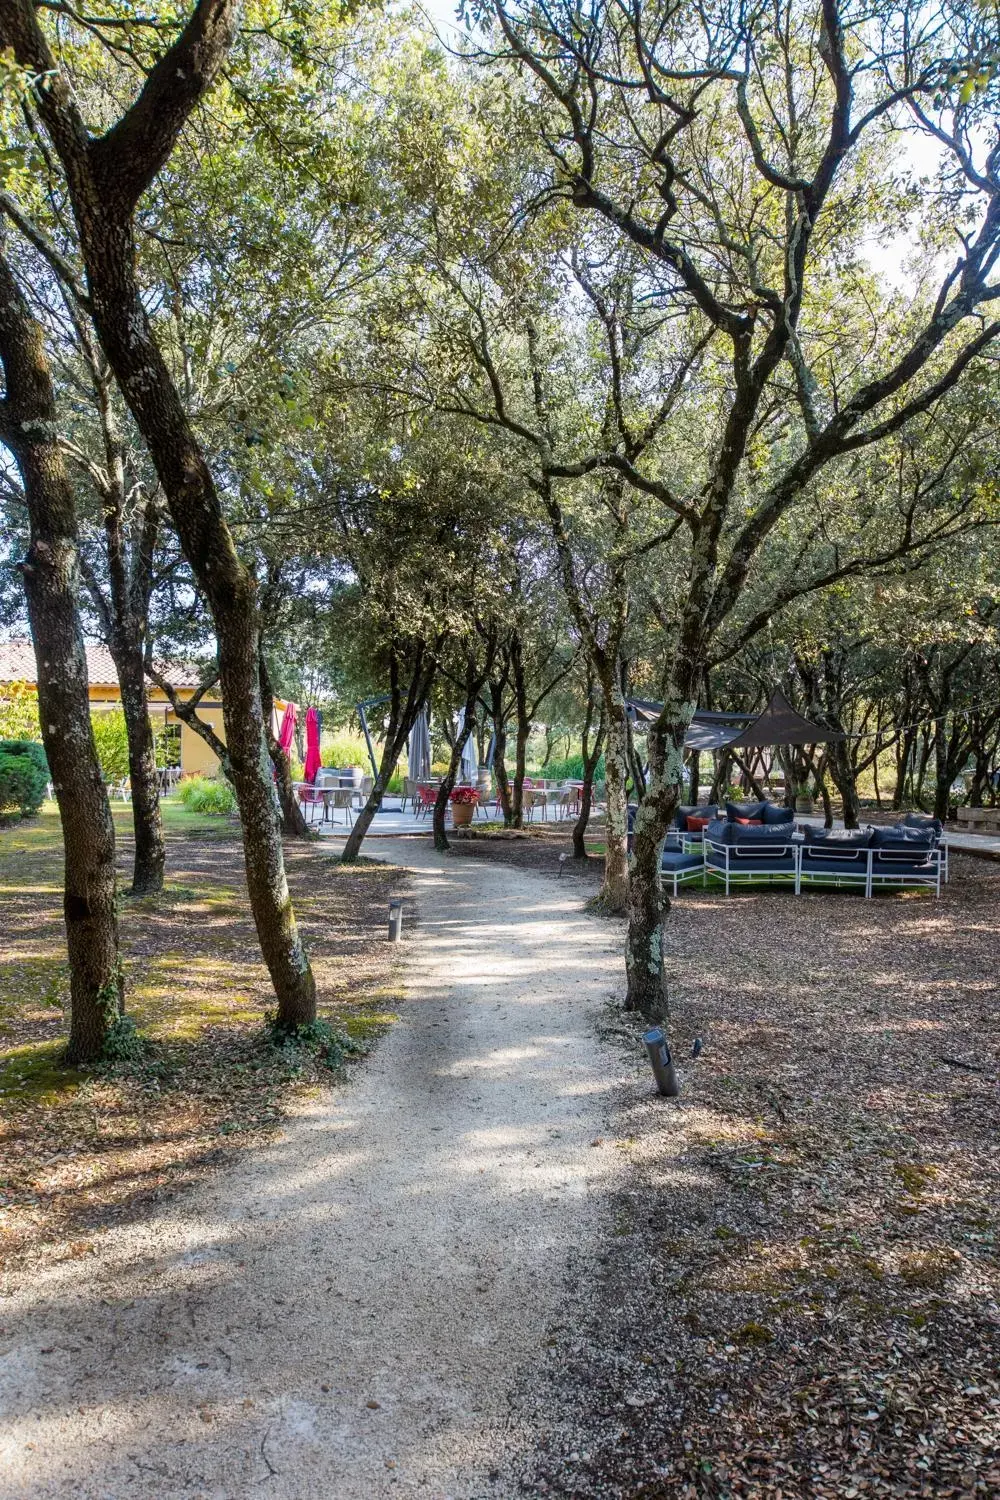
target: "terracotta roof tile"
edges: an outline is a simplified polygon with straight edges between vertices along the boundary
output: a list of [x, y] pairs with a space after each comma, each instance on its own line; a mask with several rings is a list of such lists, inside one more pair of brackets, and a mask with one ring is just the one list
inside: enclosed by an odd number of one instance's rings
[[[0, 641], [0, 684], [15, 681], [35, 682], [36, 670], [32, 641], [26, 637], [15, 637]], [[88, 677], [90, 684], [96, 686], [118, 686], [117, 673], [110, 653], [106, 647], [97, 643], [86, 643]], [[197, 687], [202, 671], [196, 664], [156, 663], [174, 688]]]

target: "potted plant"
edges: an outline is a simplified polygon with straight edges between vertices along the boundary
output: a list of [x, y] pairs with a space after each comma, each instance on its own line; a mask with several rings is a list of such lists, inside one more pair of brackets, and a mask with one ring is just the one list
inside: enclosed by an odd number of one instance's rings
[[794, 807], [796, 812], [808, 815], [812, 814], [814, 806], [808, 783], [799, 783], [795, 789]]
[[458, 827], [471, 824], [479, 797], [477, 788], [469, 786], [461, 786], [453, 789], [449, 798], [451, 807], [453, 826]]

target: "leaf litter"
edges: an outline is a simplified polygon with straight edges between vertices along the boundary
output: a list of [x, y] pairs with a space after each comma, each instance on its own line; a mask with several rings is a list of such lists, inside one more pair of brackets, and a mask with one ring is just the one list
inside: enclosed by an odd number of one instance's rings
[[[311, 1047], [277, 1042], [265, 1024], [273, 999], [248, 909], [241, 846], [230, 826], [167, 834], [167, 882], [161, 896], [122, 899], [120, 925], [130, 1014], [140, 1030], [132, 1058], [100, 1070], [65, 1070], [58, 1065], [67, 1030], [68, 979], [61, 915], [61, 848], [57, 819], [44, 817], [0, 835], [0, 922], [6, 938], [0, 961], [0, 1287], [10, 1287], [44, 1258], [78, 1258], [92, 1253], [102, 1227], [132, 1219], [198, 1180], [236, 1151], [256, 1144], [277, 1127], [305, 1090], [331, 1086], [392, 1020], [402, 998], [398, 953], [385, 940], [387, 901], [405, 890], [405, 873], [371, 861], [344, 868], [316, 846], [287, 846], [288, 880], [317, 981], [320, 1027]], [[119, 877], [126, 886], [132, 847], [119, 830]]]
[[[667, 921], [672, 1041], [684, 1083], [680, 1100], [658, 1099], [631, 1018], [609, 1005], [606, 1033], [634, 1057], [633, 1084], [618, 1101], [607, 1132], [629, 1163], [628, 1183], [614, 1199], [602, 1254], [577, 1265], [567, 1316], [547, 1341], [548, 1378], [522, 1390], [525, 1415], [544, 1435], [520, 1473], [521, 1490], [530, 1495], [840, 1500], [844, 1497], [992, 1497], [1000, 1494], [1000, 1236], [998, 955], [1000, 868], [959, 856], [942, 899], [752, 892], [729, 898], [700, 890], [681, 895]], [[706, 1039], [697, 1063], [689, 1058], [697, 1036]]]

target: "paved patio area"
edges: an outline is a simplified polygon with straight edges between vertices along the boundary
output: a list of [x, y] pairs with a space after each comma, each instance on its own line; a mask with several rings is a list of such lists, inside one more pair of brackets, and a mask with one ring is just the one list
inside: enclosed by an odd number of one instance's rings
[[[376, 815], [365, 838], [398, 836], [402, 834], [431, 834], [431, 814], [417, 815], [411, 807], [401, 810], [399, 797], [387, 797], [380, 812]], [[332, 809], [332, 816], [337, 820], [315, 825], [322, 836], [343, 837], [349, 826], [344, 809]], [[484, 807], [477, 808], [474, 821], [480, 823], [498, 820], [499, 816], [491, 802]], [[556, 818], [555, 810], [537, 808], [528, 824], [545, 822], [552, 825]], [[569, 828], [574, 820], [573, 814], [560, 820]], [[446, 825], [451, 830], [450, 817]], [[543, 818], [543, 811], [547, 811], [547, 817]], [[356, 809], [351, 816], [357, 817]]]

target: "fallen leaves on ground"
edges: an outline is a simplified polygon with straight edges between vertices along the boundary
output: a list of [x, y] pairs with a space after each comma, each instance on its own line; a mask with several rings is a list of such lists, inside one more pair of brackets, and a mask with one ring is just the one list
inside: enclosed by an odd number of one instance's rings
[[[842, 1500], [846, 1497], [992, 1497], [1000, 1494], [1000, 1171], [998, 926], [1000, 868], [959, 855], [943, 898], [752, 892], [732, 897], [692, 890], [677, 899], [667, 925], [673, 1044], [685, 1087], [679, 1101], [657, 1099], [634, 1026], [617, 1010], [608, 1012], [608, 1031], [635, 1059], [633, 1081], [612, 1123], [631, 1171], [613, 1206], [603, 1264], [577, 1266], [578, 1295], [549, 1353], [551, 1380], [534, 1414], [551, 1435], [526, 1468], [522, 1485], [529, 1494], [761, 1500]], [[699, 1061], [689, 1059], [695, 1036], [706, 1039]]]
[[[92, 1252], [92, 1230], [130, 1217], [195, 1180], [235, 1149], [251, 1144], [278, 1124], [302, 1089], [329, 1085], [339, 1073], [340, 1055], [274, 1043], [263, 1022], [274, 1002], [248, 910], [241, 847], [232, 824], [190, 829], [186, 820], [168, 837], [167, 884], [161, 896], [122, 900], [120, 923], [130, 1014], [151, 1045], [143, 1059], [113, 1071], [65, 1070], [58, 1061], [67, 1030], [68, 979], [61, 914], [61, 845], [57, 818], [52, 814], [0, 834], [0, 921], [6, 937], [0, 964], [0, 1257], [6, 1275], [16, 1275], [37, 1253], [77, 1258]], [[342, 867], [319, 846], [291, 844], [286, 851], [289, 882], [317, 981], [319, 1015], [360, 1050], [392, 1020], [401, 1000], [397, 951], [386, 942], [387, 899], [404, 891], [404, 873], [374, 862]], [[131, 851], [125, 818], [117, 808], [120, 876], [126, 887]]]

